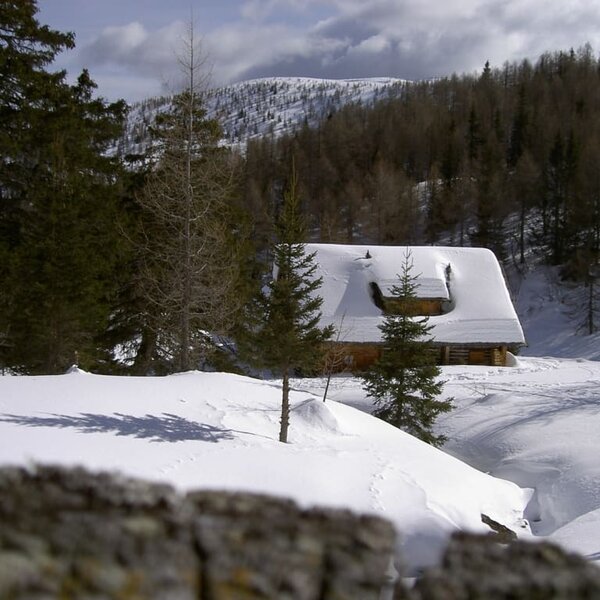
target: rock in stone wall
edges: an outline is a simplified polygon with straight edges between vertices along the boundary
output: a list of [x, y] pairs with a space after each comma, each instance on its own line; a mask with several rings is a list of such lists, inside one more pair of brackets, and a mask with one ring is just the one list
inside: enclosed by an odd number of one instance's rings
[[[461, 533], [451, 539], [440, 567], [426, 571], [416, 583], [410, 595], [411, 600], [591, 600], [600, 599], [600, 569], [582, 557], [566, 553], [550, 543], [517, 541], [507, 544], [499, 544], [494, 536], [478, 536]], [[405, 590], [400, 589], [397, 594], [398, 599], [407, 597]]]
[[211, 492], [199, 492], [181, 496], [168, 486], [135, 481], [108, 474], [91, 474], [84, 470], [41, 467], [30, 471], [18, 468], [0, 469], [0, 599], [30, 600], [80, 598], [88, 599], [232, 600], [259, 599], [288, 600], [379, 600], [395, 545], [395, 533], [391, 525], [382, 519], [333, 510], [301, 510], [293, 502], [258, 495]]

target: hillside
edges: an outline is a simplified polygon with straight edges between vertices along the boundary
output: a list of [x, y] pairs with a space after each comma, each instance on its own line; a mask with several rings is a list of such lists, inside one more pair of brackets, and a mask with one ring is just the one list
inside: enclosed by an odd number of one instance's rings
[[[271, 135], [277, 136], [291, 132], [304, 125], [314, 126], [346, 105], [352, 103], [371, 105], [379, 99], [399, 96], [404, 80], [389, 78], [375, 78], [340, 80], [333, 80], [299, 77], [274, 77], [246, 81], [207, 90], [205, 100], [208, 117], [218, 119], [222, 125], [225, 144], [242, 148], [249, 140]], [[120, 153], [129, 153], [141, 152], [146, 146], [149, 126], [157, 113], [169, 106], [170, 96], [165, 96], [134, 103], [130, 110], [125, 133], [117, 148]]]
[[[600, 333], [596, 332], [589, 334], [586, 321], [589, 314], [590, 289], [587, 285], [561, 281], [558, 269], [539, 264], [518, 278], [511, 278], [515, 306], [523, 327], [528, 344], [520, 353], [525, 356], [546, 356], [600, 361]], [[597, 321], [597, 299], [594, 294], [592, 298], [593, 315]]]
[[[249, 292], [263, 265], [251, 264], [256, 257], [268, 257], [275, 222], [294, 168], [311, 243], [471, 246], [492, 249], [509, 274], [512, 269], [532, 282], [539, 264], [551, 269], [560, 289], [545, 306], [559, 318], [570, 317], [574, 330], [597, 332], [600, 316], [597, 277], [600, 254], [600, 180], [597, 167], [600, 155], [600, 133], [597, 98], [600, 93], [600, 64], [589, 47], [574, 51], [543, 54], [535, 64], [525, 61], [473, 74], [413, 83], [387, 79], [340, 81], [281, 79], [258, 80], [211, 92], [210, 113], [221, 117], [230, 139], [213, 138], [211, 149], [192, 143], [194, 164], [204, 164], [209, 152], [224, 162], [207, 169], [185, 169], [205, 185], [192, 214], [202, 216], [217, 197], [227, 202], [212, 212], [215, 228], [195, 225], [196, 238], [209, 230], [226, 232], [219, 243], [201, 246], [234, 259], [235, 285]], [[136, 354], [138, 375], [157, 363], [162, 372], [173, 372], [176, 353], [170, 340], [179, 339], [173, 302], [167, 312], [148, 300], [149, 288], [164, 298], [186, 297], [175, 290], [180, 266], [186, 263], [175, 240], [187, 238], [179, 214], [155, 203], [169, 198], [179, 208], [182, 192], [157, 193], [156, 185], [164, 174], [172, 175], [160, 184], [195, 190], [176, 172], [181, 155], [148, 176], [143, 161], [120, 161], [113, 153], [120, 138], [122, 152], [142, 150], [151, 116], [168, 105], [166, 98], [147, 101], [131, 111], [128, 131], [123, 138], [122, 104], [106, 105], [92, 98], [93, 82], [85, 83], [90, 94], [71, 89], [72, 103], [48, 104], [48, 115], [14, 110], [7, 131], [36, 133], [6, 141], [8, 209], [1, 214], [0, 367], [22, 373], [63, 373], [75, 360], [90, 370], [116, 373], [125, 366], [112, 361], [114, 349], [127, 344]], [[232, 294], [239, 302], [223, 311], [229, 318], [224, 336], [234, 337], [244, 297]], [[549, 323], [540, 306], [519, 301], [519, 313]], [[244, 154], [222, 152], [219, 144], [247, 144]], [[213, 320], [197, 325], [197, 340], [216, 328]], [[207, 273], [207, 265], [221, 266], [214, 258], [199, 265], [196, 274]], [[196, 315], [206, 315], [204, 307], [195, 307]], [[194, 354], [205, 356], [200, 342]]]

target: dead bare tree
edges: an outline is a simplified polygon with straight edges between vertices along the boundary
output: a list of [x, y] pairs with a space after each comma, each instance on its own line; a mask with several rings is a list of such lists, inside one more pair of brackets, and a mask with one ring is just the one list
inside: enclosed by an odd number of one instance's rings
[[339, 326], [336, 326], [336, 331], [335, 340], [327, 342], [327, 349], [324, 355], [322, 374], [326, 377], [326, 384], [323, 396], [323, 402], [326, 401], [330, 385], [331, 379], [334, 373], [339, 373], [349, 368], [348, 358], [348, 352], [343, 344], [342, 333], [346, 334], [348, 332], [343, 332], [343, 326], [345, 315], [345, 311], [340, 320]]
[[158, 117], [155, 127], [154, 164], [145, 186], [138, 199], [142, 210], [142, 257], [139, 274], [150, 322], [158, 335], [156, 340], [167, 348], [178, 370], [189, 370], [210, 351], [212, 334], [227, 332], [238, 308], [235, 291], [239, 276], [239, 265], [230, 207], [236, 188], [237, 160], [230, 151], [220, 146], [221, 131], [217, 120], [208, 119], [203, 104], [203, 93], [206, 81], [206, 62], [194, 37], [194, 27], [191, 21], [179, 64], [186, 79], [184, 89], [173, 97], [170, 110]]

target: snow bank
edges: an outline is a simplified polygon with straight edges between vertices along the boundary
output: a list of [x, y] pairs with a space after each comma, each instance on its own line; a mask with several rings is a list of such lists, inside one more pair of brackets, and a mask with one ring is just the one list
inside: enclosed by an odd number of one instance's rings
[[446, 393], [454, 396], [457, 409], [439, 418], [438, 429], [450, 438], [445, 449], [476, 467], [492, 474], [535, 489], [535, 494], [526, 514], [535, 533], [564, 544], [568, 548], [598, 558], [597, 535], [600, 531], [600, 412], [600, 363], [582, 360], [520, 358], [516, 367], [511, 369], [476, 367], [465, 369], [446, 367], [443, 375], [447, 380]]
[[512, 528], [519, 528], [521, 516], [530, 494], [509, 482], [492, 478], [364, 413], [335, 402], [324, 403], [308, 392], [292, 391], [291, 444], [278, 443], [280, 387], [275, 384], [228, 374], [194, 372], [162, 378], [108, 377], [104, 376], [0, 377], [0, 464], [54, 463], [120, 471], [128, 475], [169, 482], [181, 489], [205, 488], [255, 491], [295, 498], [302, 506], [326, 505], [379, 514], [391, 519], [402, 533], [405, 555], [413, 568], [434, 562], [448, 535], [457, 528], [483, 532], [488, 530], [479, 518], [482, 512]]
[[[511, 368], [479, 366], [442, 366], [442, 379], [446, 381], [444, 395], [454, 397], [454, 410], [437, 418], [436, 432], [449, 437], [444, 450], [482, 471], [513, 482], [521, 487], [535, 489], [525, 513], [534, 533], [562, 545], [569, 551], [575, 551], [600, 562], [600, 460], [600, 363], [581, 359], [534, 358], [518, 357]], [[348, 376], [333, 378], [329, 390], [329, 398], [369, 413], [373, 405], [365, 396], [359, 379]], [[319, 393], [325, 386], [325, 379], [294, 380], [294, 386]]]

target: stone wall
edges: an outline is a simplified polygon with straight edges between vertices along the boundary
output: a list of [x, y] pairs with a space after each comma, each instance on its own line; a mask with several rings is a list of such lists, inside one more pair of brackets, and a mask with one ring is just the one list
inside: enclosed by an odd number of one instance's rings
[[349, 599], [378, 600], [394, 549], [396, 535], [391, 525], [382, 519], [333, 510], [302, 510], [291, 501], [257, 495], [205, 492], [178, 495], [172, 488], [103, 474], [93, 475], [83, 470], [42, 467], [29, 471], [17, 468], [0, 470], [0, 599], [43, 600], [51, 598], [197, 600], [287, 599], [292, 600], [336, 600]]
[[401, 589], [396, 597], [417, 600], [589, 600], [600, 599], [600, 569], [582, 557], [568, 554], [551, 544], [543, 542], [528, 542], [518, 541], [507, 544], [498, 544], [492, 536], [477, 536], [461, 533], [451, 539], [440, 567], [426, 571], [416, 583], [411, 595], [407, 597]]
[[359, 516], [343, 510], [303, 510], [289, 500], [249, 494], [198, 492], [180, 496], [170, 487], [104, 474], [92, 474], [81, 469], [41, 467], [29, 470], [18, 468], [0, 468], [0, 600], [100, 599], [137, 600], [408, 600], [571, 600], [600, 598], [600, 569], [580, 557], [568, 555], [551, 545], [516, 542], [500, 544], [495, 536], [479, 537], [463, 534], [453, 537], [440, 567], [424, 572], [409, 590], [402, 579], [390, 583], [389, 569], [397, 538], [391, 524], [373, 516]]

